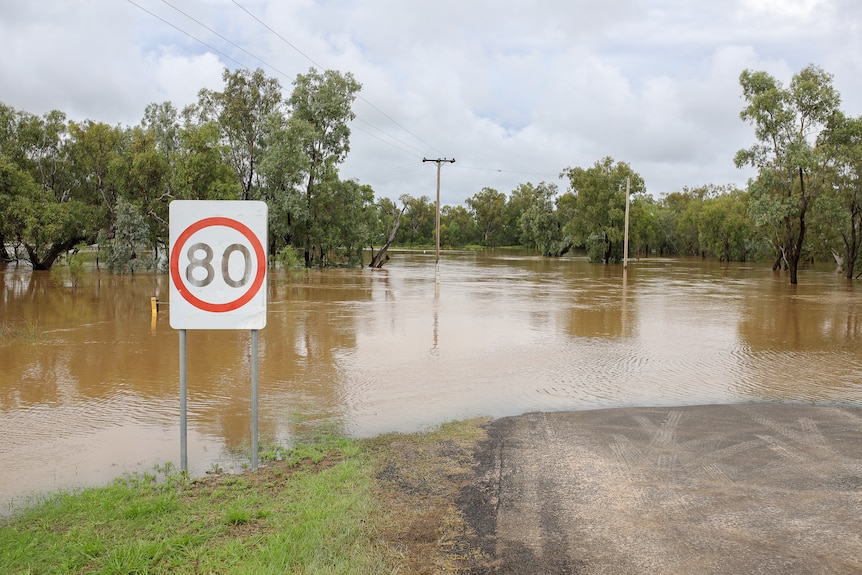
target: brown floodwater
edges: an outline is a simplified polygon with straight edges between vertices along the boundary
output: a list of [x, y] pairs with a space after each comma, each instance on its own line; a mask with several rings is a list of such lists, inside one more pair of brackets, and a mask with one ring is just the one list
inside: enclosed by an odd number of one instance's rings
[[[625, 278], [621, 266], [590, 265], [583, 257], [547, 259], [515, 251], [444, 252], [436, 268], [432, 252], [397, 252], [384, 270], [348, 269], [269, 273], [267, 326], [259, 333], [260, 441], [290, 441], [324, 427], [360, 437], [392, 431], [411, 432], [454, 419], [517, 414], [537, 410], [572, 410], [604, 407], [774, 401], [862, 405], [862, 290], [827, 267], [802, 270], [798, 287], [761, 264], [721, 264], [699, 260], [651, 259], [631, 262]], [[179, 463], [179, 334], [170, 325], [167, 305], [152, 317], [150, 297], [169, 298], [167, 275], [116, 276], [93, 269], [75, 287], [57, 275], [8, 266], [0, 269], [0, 504], [8, 510], [34, 493], [107, 482], [128, 472], [152, 471], [154, 464]], [[250, 334], [246, 331], [188, 331], [188, 464], [191, 473], [242, 468], [250, 441]]]

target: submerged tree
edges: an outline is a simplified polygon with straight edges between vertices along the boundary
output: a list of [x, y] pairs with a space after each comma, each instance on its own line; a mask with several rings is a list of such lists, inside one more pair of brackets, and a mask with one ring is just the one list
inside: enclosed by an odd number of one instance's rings
[[[369, 267], [379, 269], [389, 260], [388, 250], [397, 236], [403, 215], [408, 206], [407, 196], [402, 196], [402, 205], [400, 209], [395, 202], [388, 198], [382, 198], [376, 206], [377, 212], [372, 225], [371, 242], [372, 255]], [[374, 251], [375, 238], [380, 238], [382, 244], [378, 250]]]
[[813, 64], [792, 77], [789, 87], [785, 88], [779, 81], [764, 71], [744, 70], [740, 76], [740, 81], [747, 104], [739, 116], [754, 125], [757, 143], [736, 153], [735, 162], [738, 167], [749, 165], [758, 169], [757, 180], [750, 187], [752, 215], [759, 224], [765, 226], [777, 226], [780, 232], [776, 246], [788, 267], [791, 284], [798, 284], [798, 265], [803, 252], [810, 210], [816, 197], [824, 188], [826, 173], [826, 159], [822, 147], [815, 145], [817, 138], [837, 109], [841, 97], [832, 85], [832, 76]]
[[465, 201], [473, 214], [479, 231], [481, 235], [481, 244], [488, 247], [500, 245], [504, 237], [507, 222], [506, 201], [506, 195], [492, 188], [486, 187]]
[[[53, 111], [39, 117], [0, 104], [0, 210], [3, 220], [0, 224], [0, 238], [24, 250], [27, 260], [35, 270], [49, 270], [59, 256], [81, 243], [94, 241], [98, 229], [104, 225], [105, 206], [101, 195], [90, 193], [97, 187], [100, 175], [107, 175], [112, 152], [108, 149], [99, 157], [105, 161], [104, 170], [88, 171], [84, 162], [75, 162], [79, 157], [69, 153], [69, 146], [78, 146], [78, 140], [70, 140], [64, 113]], [[102, 190], [110, 192], [105, 185]]]
[[105, 259], [106, 265], [110, 271], [121, 274], [133, 273], [137, 270], [143, 268], [153, 268], [154, 260], [151, 254], [145, 255], [144, 252], [152, 245], [149, 233], [149, 226], [137, 206], [121, 197], [119, 197], [114, 212], [116, 216], [116, 223], [113, 237], [109, 238], [103, 235], [99, 237], [100, 252]]
[[344, 161], [349, 150], [350, 129], [348, 123], [356, 117], [351, 106], [361, 86], [350, 73], [343, 74], [330, 70], [321, 73], [311, 68], [308, 73], [298, 75], [294, 82], [294, 89], [288, 102], [291, 112], [288, 129], [291, 138], [298, 142], [305, 159], [304, 188], [304, 212], [298, 215], [303, 219], [300, 229], [301, 238], [297, 237], [304, 245], [304, 257], [307, 266], [322, 262], [325, 238], [320, 235], [321, 229], [320, 220], [326, 216], [323, 212], [326, 201], [324, 190], [331, 189], [338, 179], [338, 165]]
[[838, 264], [848, 279], [853, 278], [862, 245], [862, 117], [849, 118], [840, 113], [834, 116], [823, 136], [823, 144], [829, 151], [831, 173], [828, 186], [818, 199], [819, 227], [829, 246]]
[[[564, 231], [566, 220], [565, 208], [566, 199], [557, 198], [557, 185], [542, 183], [537, 186], [519, 187], [521, 201], [525, 203], [526, 207], [518, 220], [522, 245], [538, 249], [543, 255], [551, 257], [559, 257], [569, 252], [573, 246], [573, 241]], [[524, 196], [529, 191], [530, 197], [529, 202], [525, 202]]]
[[646, 193], [644, 179], [625, 162], [616, 162], [610, 157], [606, 157], [589, 168], [568, 168], [560, 175], [569, 179], [572, 198], [570, 203], [571, 215], [565, 225], [565, 231], [575, 240], [575, 244], [587, 246], [590, 261], [607, 263], [621, 261], [623, 257], [623, 247], [625, 228], [625, 208], [626, 180], [629, 180], [630, 193], [634, 196]]

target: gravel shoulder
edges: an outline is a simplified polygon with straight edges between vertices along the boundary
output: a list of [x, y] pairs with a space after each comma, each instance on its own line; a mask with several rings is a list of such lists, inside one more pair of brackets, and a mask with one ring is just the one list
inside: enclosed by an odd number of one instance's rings
[[630, 408], [558, 413], [536, 413], [491, 421], [482, 426], [488, 436], [478, 443], [474, 455], [474, 478], [460, 490], [457, 505], [466, 522], [463, 539], [474, 551], [462, 554], [470, 573], [698, 574], [862, 574], [862, 410], [850, 407], [773, 404], [748, 404], [657, 408]]

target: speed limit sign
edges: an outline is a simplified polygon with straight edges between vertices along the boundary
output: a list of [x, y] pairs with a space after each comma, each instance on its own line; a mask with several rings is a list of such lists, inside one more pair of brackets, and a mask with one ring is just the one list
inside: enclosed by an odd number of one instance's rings
[[170, 253], [170, 325], [176, 329], [262, 329], [266, 323], [266, 273], [267, 204], [259, 201], [195, 201], [175, 200], [169, 206]]

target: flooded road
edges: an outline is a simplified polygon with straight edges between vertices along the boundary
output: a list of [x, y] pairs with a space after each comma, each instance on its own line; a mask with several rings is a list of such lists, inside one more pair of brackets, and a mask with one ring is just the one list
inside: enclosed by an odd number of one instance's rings
[[[777, 401], [862, 405], [862, 289], [827, 268], [801, 271], [798, 287], [763, 264], [721, 264], [696, 260], [651, 259], [632, 262], [624, 279], [621, 266], [591, 265], [578, 256], [552, 260], [509, 250], [481, 252], [445, 252], [436, 270], [433, 253], [397, 252], [384, 270], [270, 271], [267, 326], [259, 333], [260, 442], [290, 440], [326, 426], [356, 436], [419, 430], [451, 419], [602, 407]], [[114, 276], [92, 269], [75, 288], [51, 274], [10, 267], [0, 269], [0, 504], [7, 509], [30, 493], [106, 482], [127, 472], [151, 470], [155, 464], [179, 463], [179, 335], [170, 326], [167, 305], [152, 318], [150, 297], [168, 298], [167, 275]], [[242, 331], [188, 331], [189, 470], [194, 474], [245, 464], [250, 438], [250, 333]]]

